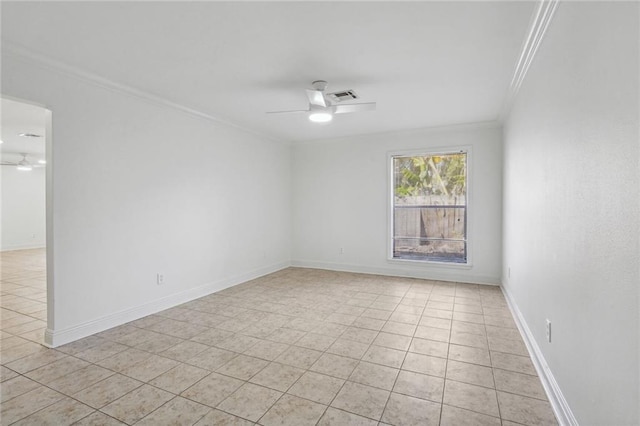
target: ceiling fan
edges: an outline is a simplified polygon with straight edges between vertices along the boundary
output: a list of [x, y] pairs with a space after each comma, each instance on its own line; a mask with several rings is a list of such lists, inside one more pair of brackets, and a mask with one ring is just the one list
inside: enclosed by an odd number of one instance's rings
[[306, 110], [276, 111], [268, 112], [268, 114], [283, 114], [304, 113], [308, 114], [309, 119], [314, 122], [327, 122], [332, 120], [334, 114], [351, 113], [356, 112], [371, 111], [376, 109], [376, 102], [362, 103], [350, 103], [342, 104], [342, 102], [358, 99], [358, 97], [353, 90], [346, 90], [329, 93], [325, 93], [328, 83], [322, 79], [312, 82], [313, 89], [306, 89], [306, 93], [309, 101], [309, 108]]
[[32, 164], [27, 158], [28, 153], [18, 153], [22, 156], [22, 160], [16, 162], [4, 161], [0, 162], [0, 165], [5, 166], [13, 166], [17, 168], [17, 170], [24, 171], [30, 171], [34, 168], [44, 167], [44, 160], [40, 160], [38, 163], [40, 164]]

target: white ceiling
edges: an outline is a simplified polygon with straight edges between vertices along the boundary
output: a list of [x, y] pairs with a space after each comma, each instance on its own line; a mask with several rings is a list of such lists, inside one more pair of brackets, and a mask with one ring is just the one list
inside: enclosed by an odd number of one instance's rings
[[[46, 110], [40, 107], [2, 98], [0, 106], [1, 128], [1, 138], [0, 151], [2, 155], [2, 161], [15, 162], [22, 159], [21, 153], [27, 154], [27, 160], [33, 163], [45, 159], [45, 136]], [[38, 138], [18, 136], [22, 133], [29, 133], [43, 136]]]
[[[534, 7], [535, 2], [449, 2], [2, 2], [2, 41], [163, 98], [278, 139], [300, 141], [452, 124], [496, 120], [500, 114]], [[273, 116], [264, 113], [274, 110], [306, 109], [307, 102], [304, 90], [315, 79], [329, 80], [329, 90], [354, 89], [364, 102], [377, 101], [377, 112], [338, 115], [328, 124], [310, 123], [305, 116]]]

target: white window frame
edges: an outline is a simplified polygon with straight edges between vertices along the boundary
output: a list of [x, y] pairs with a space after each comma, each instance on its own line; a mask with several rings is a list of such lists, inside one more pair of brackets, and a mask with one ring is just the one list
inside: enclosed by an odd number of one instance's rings
[[[473, 241], [472, 237], [473, 209], [472, 189], [473, 183], [473, 170], [472, 166], [473, 162], [472, 147], [467, 145], [462, 146], [442, 146], [408, 150], [390, 151], [387, 154], [387, 204], [388, 208], [387, 213], [387, 262], [394, 263], [412, 265], [422, 265], [446, 268], [459, 269], [470, 269], [473, 265], [472, 253]], [[466, 153], [467, 178], [466, 189], [466, 249], [467, 253], [466, 263], [458, 263], [424, 259], [408, 259], [394, 258], [393, 253], [394, 209], [394, 169], [393, 165], [394, 157], [403, 157], [460, 153], [462, 152]]]

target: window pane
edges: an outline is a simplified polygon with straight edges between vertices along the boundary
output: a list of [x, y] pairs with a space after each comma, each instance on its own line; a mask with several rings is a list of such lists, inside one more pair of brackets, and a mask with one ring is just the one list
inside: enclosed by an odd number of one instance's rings
[[430, 155], [407, 157], [394, 157], [394, 194], [396, 198], [403, 198], [407, 204], [442, 204], [466, 205], [466, 153]]
[[467, 155], [463, 152], [456, 152], [393, 158], [393, 178], [394, 182], [393, 203], [393, 257], [420, 260], [442, 261], [466, 263], [467, 163]]
[[417, 260], [424, 260], [426, 259], [434, 261], [458, 263], [466, 263], [466, 242], [462, 241], [423, 241], [412, 239], [394, 239], [394, 258]]
[[466, 211], [466, 207], [434, 207], [427, 208], [418, 208], [394, 207], [394, 238], [404, 238], [406, 237], [413, 238], [446, 239], [465, 240]]

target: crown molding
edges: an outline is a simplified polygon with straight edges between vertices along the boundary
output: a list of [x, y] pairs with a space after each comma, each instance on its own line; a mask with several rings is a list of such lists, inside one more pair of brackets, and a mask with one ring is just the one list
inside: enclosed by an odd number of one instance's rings
[[528, 34], [522, 46], [518, 61], [515, 67], [513, 76], [501, 111], [500, 120], [503, 121], [508, 117], [512, 106], [529, 69], [537, 53], [547, 31], [559, 3], [559, 0], [540, 0], [530, 22], [529, 27]]
[[68, 77], [88, 83], [98, 87], [139, 99], [160, 106], [178, 111], [197, 118], [212, 122], [216, 124], [233, 128], [271, 142], [287, 145], [291, 142], [277, 139], [271, 136], [214, 115], [206, 113], [152, 93], [108, 79], [94, 73], [67, 64], [13, 43], [2, 40], [2, 53], [30, 63], [41, 68], [64, 75]]

